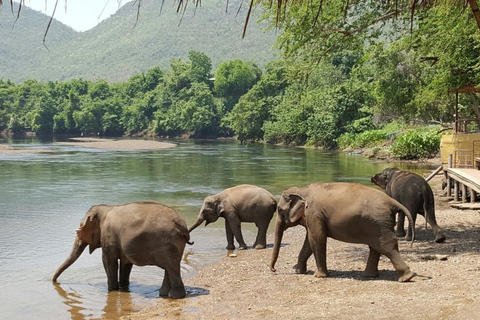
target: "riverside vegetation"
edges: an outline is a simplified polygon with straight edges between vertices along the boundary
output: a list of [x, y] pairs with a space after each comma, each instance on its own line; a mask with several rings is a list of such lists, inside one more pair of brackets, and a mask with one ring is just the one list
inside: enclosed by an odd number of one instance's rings
[[[34, 80], [28, 80], [18, 85], [6, 80], [0, 82], [0, 129], [13, 132], [34, 131], [39, 133], [70, 134], [86, 133], [116, 136], [126, 134], [148, 134], [164, 136], [188, 136], [197, 138], [234, 136], [243, 141], [263, 141], [270, 143], [349, 149], [370, 147], [372, 155], [381, 151], [405, 159], [429, 157], [439, 151], [439, 126], [451, 126], [454, 97], [448, 94], [448, 89], [480, 82], [480, 35], [470, 12], [454, 6], [441, 5], [416, 13], [411, 33], [409, 17], [400, 15], [381, 29], [362, 27], [362, 22], [371, 21], [386, 6], [357, 8], [358, 14], [345, 22], [343, 1], [333, 1], [312, 25], [315, 12], [302, 7], [292, 7], [284, 19], [279, 21], [277, 26], [283, 29], [276, 42], [283, 56], [265, 66], [263, 71], [253, 63], [238, 59], [222, 62], [213, 74], [211, 59], [201, 52], [191, 51], [187, 61], [172, 58], [168, 72], [157, 67], [136, 75], [124, 82], [89, 81], [81, 79], [40, 83]], [[478, 101], [475, 95], [461, 97], [460, 108], [462, 115], [475, 117], [469, 103]], [[354, 37], [347, 32], [309, 33], [316, 30], [340, 29], [365, 30]], [[275, 24], [275, 12], [271, 11], [265, 18]]]

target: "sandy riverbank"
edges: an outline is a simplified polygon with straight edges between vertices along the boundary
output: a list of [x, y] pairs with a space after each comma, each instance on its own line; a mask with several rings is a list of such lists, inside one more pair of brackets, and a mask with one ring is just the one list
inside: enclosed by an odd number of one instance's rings
[[46, 153], [48, 153], [52, 152], [51, 150], [33, 149], [29, 149], [15, 148], [5, 144], [0, 144], [0, 155], [5, 155], [5, 154], [9, 155], [26, 154]]
[[72, 138], [67, 142], [62, 142], [56, 143], [57, 145], [70, 146], [79, 146], [83, 147], [119, 151], [149, 150], [155, 150], [160, 149], [171, 148], [176, 147], [176, 144], [151, 140], [123, 139], [113, 139], [91, 138]]
[[[380, 277], [374, 280], [362, 278], [361, 271], [365, 268], [368, 246], [343, 243], [330, 239], [328, 243], [328, 266], [331, 277], [324, 279], [313, 278], [314, 263], [313, 256], [309, 261], [307, 275], [293, 274], [292, 269], [306, 233], [302, 227], [288, 229], [285, 233], [276, 273], [269, 272], [268, 264], [272, 249], [240, 251], [237, 258], [226, 258], [214, 265], [202, 269], [196, 277], [185, 282], [189, 293], [186, 299], [179, 300], [159, 299], [151, 306], [138, 313], [127, 316], [127, 319], [318, 319], [390, 319], [397, 318], [420, 319], [477, 319], [480, 312], [480, 235], [480, 215], [478, 211], [452, 209], [445, 203], [436, 199], [437, 221], [443, 227], [448, 238], [444, 244], [434, 244], [432, 229], [425, 230], [423, 216], [417, 219], [417, 239], [412, 249], [404, 239], [399, 241], [402, 256], [417, 275], [411, 283], [399, 283], [391, 263], [383, 256], [380, 262]], [[440, 176], [431, 180], [435, 192], [439, 194]], [[431, 259], [436, 255], [446, 255], [448, 260]], [[272, 243], [271, 235], [268, 243]]]

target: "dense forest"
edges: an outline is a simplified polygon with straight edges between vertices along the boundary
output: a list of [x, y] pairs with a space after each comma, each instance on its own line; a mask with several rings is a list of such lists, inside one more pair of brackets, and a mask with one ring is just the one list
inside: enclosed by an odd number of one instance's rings
[[[8, 81], [0, 81], [0, 129], [15, 132], [29, 130], [41, 133], [80, 133], [116, 136], [126, 134], [152, 134], [164, 136], [216, 137], [233, 135], [242, 141], [264, 141], [270, 143], [319, 146], [326, 148], [361, 148], [374, 146], [373, 153], [388, 151], [401, 158], [427, 157], [439, 150], [439, 126], [451, 126], [454, 110], [453, 96], [447, 92], [462, 85], [474, 85], [480, 83], [480, 34], [470, 11], [460, 7], [441, 5], [417, 13], [412, 22], [408, 14], [386, 22], [383, 27], [362, 28], [354, 23], [374, 19], [373, 13], [380, 14], [371, 8], [360, 8], [355, 21], [345, 21], [343, 1], [333, 1], [318, 18], [313, 10], [299, 6], [277, 24], [274, 10], [265, 17], [275, 27], [284, 28], [277, 41], [282, 54], [279, 59], [268, 64], [263, 70], [254, 63], [237, 59], [222, 62], [213, 74], [211, 59], [203, 53], [191, 50], [187, 60], [172, 59], [169, 69], [154, 68], [134, 76], [126, 82], [114, 83], [76, 80], [40, 83], [32, 79], [17, 85]], [[476, 103], [476, 95], [465, 95], [460, 102], [462, 115], [474, 117], [472, 105]], [[348, 27], [354, 31], [333, 32], [329, 35], [319, 34], [330, 27], [333, 31]], [[384, 149], [385, 141], [394, 142]], [[361, 29], [362, 33], [352, 36], [353, 32]]]

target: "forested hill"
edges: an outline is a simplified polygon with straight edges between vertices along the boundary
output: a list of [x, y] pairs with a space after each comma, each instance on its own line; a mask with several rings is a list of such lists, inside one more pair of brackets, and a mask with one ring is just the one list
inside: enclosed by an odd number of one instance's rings
[[50, 54], [58, 51], [62, 44], [69, 43], [74, 39], [76, 32], [72, 29], [60, 23], [53, 23], [48, 41], [48, 45], [50, 52], [43, 46], [42, 41], [49, 18], [46, 16], [23, 6], [18, 22], [16, 10], [13, 14], [9, 5], [4, 5], [0, 10], [0, 78], [9, 78], [15, 81], [19, 81], [38, 74], [45, 74], [45, 67], [44, 63]]
[[[48, 51], [42, 44], [43, 35], [49, 18], [32, 10], [24, 9], [12, 32], [12, 26], [15, 20], [8, 5], [4, 6], [0, 14], [0, 53], [2, 58], [0, 62], [0, 78], [8, 79], [18, 82], [31, 78], [41, 81], [80, 78], [91, 80], [104, 79], [111, 81], [123, 81], [137, 73], [157, 66], [168, 68], [171, 58], [186, 58], [191, 50], [201, 51], [211, 57], [214, 68], [222, 61], [238, 58], [252, 61], [262, 66], [273, 59], [275, 54], [272, 48], [276, 38], [275, 30], [264, 31], [265, 24], [250, 23], [246, 39], [241, 39], [245, 15], [242, 11], [235, 17], [240, 0], [230, 1], [228, 13], [224, 13], [226, 2], [222, 0], [205, 1], [196, 11], [193, 5], [188, 6], [182, 21], [179, 26], [181, 15], [177, 14], [172, 2], [167, 0], [160, 15], [160, 1], [143, 1], [139, 19], [136, 26], [137, 7], [129, 3], [123, 7], [114, 15], [89, 31], [78, 33], [55, 21], [47, 39]], [[255, 14], [251, 21], [257, 20], [260, 14]]]

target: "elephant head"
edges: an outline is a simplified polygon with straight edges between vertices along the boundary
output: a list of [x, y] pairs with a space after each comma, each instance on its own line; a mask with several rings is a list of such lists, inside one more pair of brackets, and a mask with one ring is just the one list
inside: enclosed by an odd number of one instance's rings
[[308, 208], [308, 204], [304, 197], [298, 194], [290, 193], [286, 191], [282, 195], [278, 204], [278, 214], [276, 220], [274, 242], [274, 246], [270, 264], [270, 268], [273, 273], [277, 270], [274, 267], [279, 255], [279, 251], [284, 232], [287, 228], [295, 226], [301, 223], [305, 214], [305, 210]]
[[100, 231], [100, 213], [97, 207], [92, 207], [87, 213], [85, 217], [82, 221], [79, 228], [76, 230], [77, 234], [71, 252], [69, 256], [65, 261], [56, 271], [53, 277], [53, 282], [56, 282], [57, 278], [71, 265], [78, 259], [88, 244], [90, 254], [97, 248], [101, 246], [101, 242], [100, 240], [101, 236]]
[[375, 175], [371, 178], [371, 182], [376, 185], [382, 188], [382, 189], [386, 189], [386, 187], [388, 183], [391, 179], [393, 174], [400, 170], [397, 168], [387, 168], [382, 171], [382, 172]]
[[216, 221], [221, 216], [224, 211], [224, 207], [220, 199], [213, 196], [209, 196], [205, 198], [199, 214], [196, 220], [193, 225], [189, 228], [189, 232], [193, 231], [197, 227], [206, 221], [205, 226], [211, 223]]

